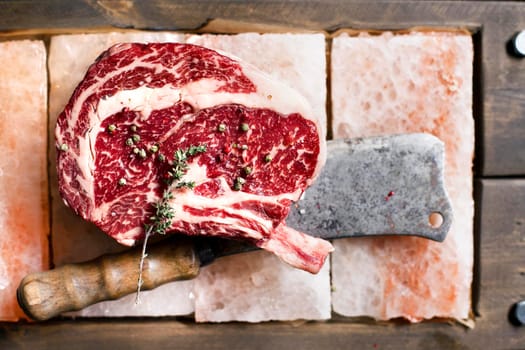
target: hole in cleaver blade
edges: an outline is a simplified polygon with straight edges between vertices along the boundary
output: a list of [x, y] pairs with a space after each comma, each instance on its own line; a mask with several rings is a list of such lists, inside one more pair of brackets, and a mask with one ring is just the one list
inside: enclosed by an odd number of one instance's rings
[[293, 205], [286, 221], [289, 226], [311, 235], [328, 239], [351, 237], [383, 235], [407, 235], [424, 237], [436, 241], [444, 241], [451, 224], [453, 216], [450, 201], [444, 186], [444, 143], [432, 135], [418, 133], [376, 137], [328, 141], [327, 162], [315, 183], [307, 189], [300, 201]]

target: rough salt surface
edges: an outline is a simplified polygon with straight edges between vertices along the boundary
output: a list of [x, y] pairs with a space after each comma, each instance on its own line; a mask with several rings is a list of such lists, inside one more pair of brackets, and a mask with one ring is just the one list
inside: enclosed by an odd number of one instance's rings
[[196, 297], [196, 312], [195, 317], [197, 322], [211, 321], [215, 322], [234, 321], [256, 322], [274, 320], [325, 319], [330, 317], [330, 283], [329, 266], [327, 262], [316, 276], [309, 273], [284, 264], [275, 256], [263, 251], [259, 251], [221, 258], [221, 260], [203, 268], [195, 283]]
[[[161, 32], [126, 32], [116, 33], [54, 36], [51, 41], [49, 60], [50, 88], [49, 124], [50, 138], [53, 139], [56, 119], [69, 99], [74, 89], [83, 77], [88, 67], [96, 58], [102, 52], [112, 45], [119, 42], [180, 42], [183, 38], [182, 34]], [[52, 241], [55, 265], [59, 266], [65, 263], [84, 261], [106, 253], [120, 251], [126, 249], [92, 225], [82, 220], [64, 205], [58, 191], [56, 175], [56, 155], [53, 141], [49, 149], [53, 232]], [[95, 304], [75, 314], [82, 316], [148, 316], [185, 315], [193, 312], [193, 301], [190, 296], [193, 281], [185, 281], [171, 283], [151, 291], [141, 292], [141, 304], [134, 305], [134, 294], [115, 301], [111, 301]], [[167, 299], [174, 302], [167, 303]]]
[[458, 33], [412, 33], [408, 35], [396, 35], [385, 33], [379, 36], [366, 36], [350, 37], [345, 34], [334, 38], [332, 48], [332, 84], [333, 134], [335, 138], [368, 136], [412, 132], [427, 132], [435, 135], [445, 142], [445, 183], [454, 209], [454, 221], [444, 244], [417, 238], [398, 237], [348, 240], [335, 242], [335, 251], [332, 256], [333, 307], [335, 312], [348, 316], [367, 315], [381, 320], [402, 317], [415, 321], [436, 317], [463, 319], [469, 317], [473, 259], [473, 226], [472, 163], [474, 144], [474, 124], [472, 114], [472, 75], [473, 53], [471, 36]]
[[47, 121], [46, 114], [47, 92], [46, 53], [43, 41], [12, 41], [0, 43], [0, 129], [0, 235], [0, 321], [15, 321], [21, 318], [26, 318], [18, 306], [16, 298], [16, 290], [21, 279], [28, 274], [49, 268], [48, 251], [48, 233], [49, 235], [47, 192], [46, 148], [47, 138], [46, 133]]
[[[263, 252], [257, 252], [219, 259], [211, 265], [204, 268], [195, 283], [195, 316], [197, 321], [202, 322], [244, 321], [255, 322], [272, 320], [325, 319], [330, 318], [330, 286], [328, 261], [317, 276], [290, 267], [273, 256]], [[294, 88], [308, 98], [322, 125], [326, 125], [325, 103], [326, 95], [325, 37], [320, 34], [262, 34], [247, 33], [236, 35], [195, 35], [186, 37], [188, 42], [231, 53]]]

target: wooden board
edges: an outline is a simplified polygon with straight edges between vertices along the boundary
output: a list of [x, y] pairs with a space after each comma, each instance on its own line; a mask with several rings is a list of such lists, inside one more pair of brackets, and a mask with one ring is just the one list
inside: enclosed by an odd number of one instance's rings
[[[525, 60], [515, 58], [508, 54], [506, 47], [508, 41], [515, 32], [525, 28], [525, 4], [518, 2], [490, 1], [333, 1], [328, 5], [321, 1], [308, 0], [299, 2], [295, 1], [267, 2], [254, 0], [241, 2], [223, 2], [211, 0], [199, 3], [181, 0], [175, 1], [133, 1], [129, 0], [109, 1], [69, 1], [51, 0], [46, 2], [34, 1], [0, 1], [0, 32], [28, 29], [41, 33], [43, 29], [54, 32], [68, 32], [73, 28], [87, 30], [106, 27], [182, 30], [193, 30], [207, 26], [213, 29], [219, 28], [212, 19], [230, 20], [229, 30], [282, 30], [287, 27], [296, 30], [323, 30], [331, 32], [341, 28], [368, 29], [404, 29], [414, 27], [458, 27], [467, 28], [475, 34], [477, 52], [475, 87], [475, 115], [478, 127], [478, 149], [476, 169], [479, 175], [488, 176], [525, 175], [525, 138], [521, 135], [525, 127]], [[220, 27], [226, 28], [223, 20]]]
[[[92, 30], [110, 26], [143, 28], [194, 29], [208, 24], [208, 28], [218, 28], [208, 19], [219, 18], [243, 22], [241, 26], [235, 24], [229, 28], [251, 28], [255, 30], [280, 30], [284, 26], [333, 32], [339, 28], [374, 29], [403, 29], [416, 26], [447, 27], [466, 27], [474, 33], [476, 54], [474, 86], [475, 90], [474, 109], [477, 127], [476, 162], [476, 244], [476, 277], [473, 294], [476, 325], [473, 330], [457, 324], [430, 322], [415, 325], [393, 322], [377, 324], [368, 320], [350, 320], [337, 317], [328, 322], [288, 323], [197, 325], [190, 321], [177, 319], [103, 320], [52, 321], [41, 324], [0, 324], [0, 349], [32, 349], [45, 348], [64, 349], [121, 348], [196, 349], [265, 349], [288, 348], [313, 349], [326, 348], [393, 349], [428, 348], [459, 349], [517, 349], [525, 347], [525, 327], [514, 327], [507, 320], [507, 313], [512, 303], [525, 298], [525, 113], [525, 61], [510, 56], [506, 50], [507, 42], [516, 30], [525, 29], [525, 2], [461, 1], [333, 1], [329, 3], [315, 0], [271, 2], [256, 1], [234, 2], [207, 1], [198, 3], [182, 1], [68, 1], [51, 0], [46, 2], [30, 1], [0, 1], [0, 31], [5, 35], [21, 35], [10, 31], [21, 29], [33, 29], [24, 35], [38, 34], [45, 38], [48, 33]], [[260, 27], [256, 23], [265, 23], [271, 26]]]

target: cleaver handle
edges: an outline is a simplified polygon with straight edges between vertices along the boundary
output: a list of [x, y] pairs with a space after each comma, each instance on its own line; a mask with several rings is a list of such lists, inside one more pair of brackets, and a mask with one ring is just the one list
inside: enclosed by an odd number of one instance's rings
[[[85, 263], [71, 264], [64, 265], [53, 270], [29, 274], [21, 282], [17, 291], [18, 303], [26, 314], [34, 320], [43, 321], [59, 315], [64, 312], [79, 310], [100, 301], [116, 299], [132, 293], [137, 290], [139, 273], [138, 269], [142, 251], [141, 246], [124, 253], [105, 255]], [[192, 241], [186, 237], [178, 237], [168, 244], [156, 244], [148, 247], [147, 257], [144, 262], [142, 278], [143, 282], [141, 289], [148, 290], [168, 282], [195, 278], [199, 273], [201, 262]]]

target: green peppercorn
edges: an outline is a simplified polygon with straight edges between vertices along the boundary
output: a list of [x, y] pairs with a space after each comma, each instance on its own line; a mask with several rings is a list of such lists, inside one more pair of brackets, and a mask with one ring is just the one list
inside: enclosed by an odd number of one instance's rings
[[250, 175], [252, 172], [253, 171], [251, 167], [249, 166], [247, 166], [243, 168], [243, 170], [246, 175]]
[[122, 186], [126, 185], [127, 183], [126, 179], [124, 178], [120, 178], [118, 182], [119, 185]]
[[247, 150], [248, 149], [248, 145], [244, 144], [240, 147], [242, 150]]
[[241, 190], [243, 185], [244, 185], [246, 181], [245, 179], [241, 177], [237, 177], [234, 183], [234, 190], [239, 191]]
[[144, 149], [140, 149], [138, 155], [142, 158], [146, 158], [147, 155], [145, 150]]
[[126, 145], [129, 146], [133, 146], [134, 143], [132, 139], [130, 138], [129, 137], [126, 141]]
[[132, 136], [132, 140], [135, 144], [136, 143], [140, 141], [140, 136], [137, 134], [133, 134]]
[[116, 125], [112, 124], [111, 123], [108, 127], [108, 131], [112, 133], [113, 132], [117, 129]]
[[60, 146], [60, 150], [63, 151], [67, 151], [69, 148], [67, 144], [61, 144]]
[[267, 164], [268, 163], [272, 161], [272, 158], [269, 154], [265, 156], [264, 160]]
[[140, 153], [140, 149], [136, 147], [134, 148], [133, 149], [133, 153], [135, 154], [139, 154]]
[[149, 150], [151, 153], [155, 153], [159, 150], [159, 146], [155, 144], [151, 146]]
[[132, 125], [131, 124], [130, 129], [132, 132], [136, 132], [137, 130], [137, 126], [136, 125]]
[[242, 123], [241, 126], [241, 130], [246, 132], [247, 131], [250, 129], [249, 124], [245, 123]]
[[218, 125], [217, 130], [220, 132], [224, 132], [226, 129], [226, 125], [222, 123]]

